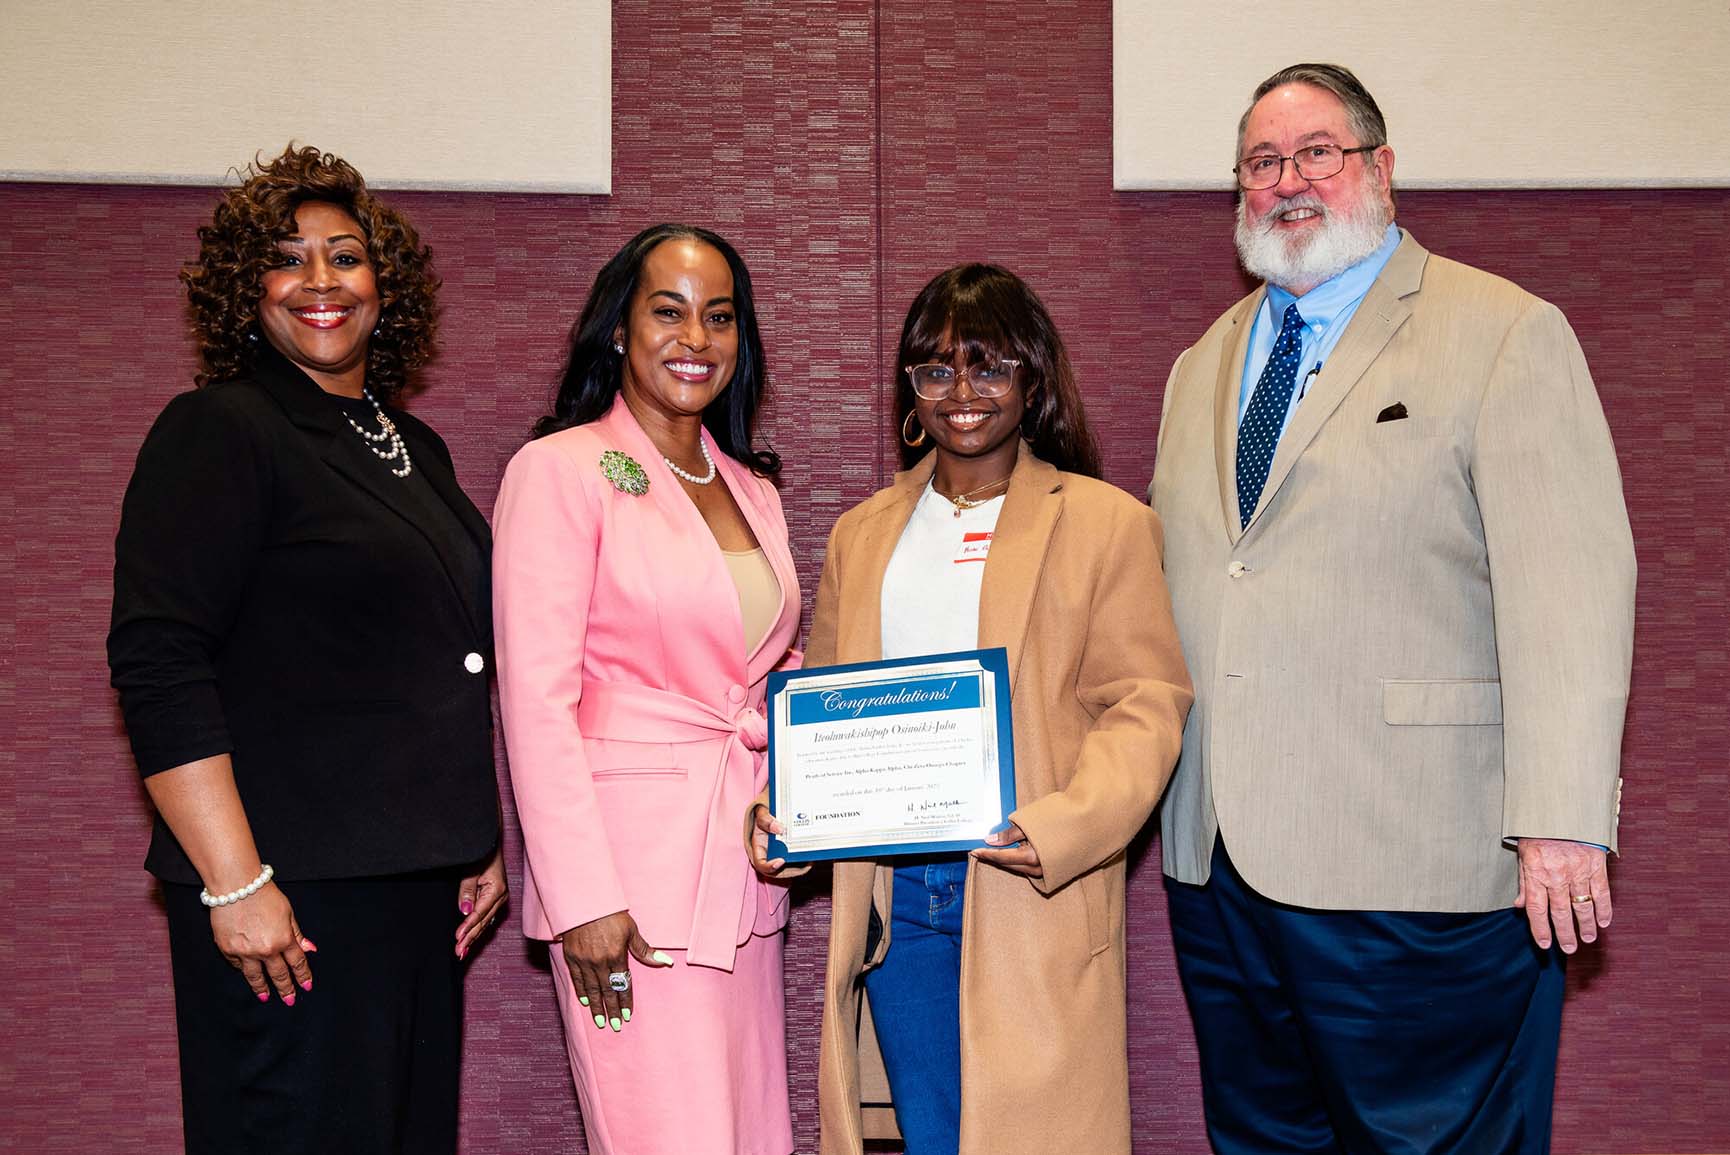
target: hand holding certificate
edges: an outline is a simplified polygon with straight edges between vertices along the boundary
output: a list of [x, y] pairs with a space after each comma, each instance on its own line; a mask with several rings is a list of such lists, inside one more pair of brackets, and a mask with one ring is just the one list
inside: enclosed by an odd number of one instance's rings
[[998, 649], [809, 669], [769, 675], [769, 808], [785, 832], [770, 841], [769, 854], [793, 862], [965, 850], [986, 846], [985, 835], [1002, 825], [1015, 804], [1013, 747], [1006, 652]]

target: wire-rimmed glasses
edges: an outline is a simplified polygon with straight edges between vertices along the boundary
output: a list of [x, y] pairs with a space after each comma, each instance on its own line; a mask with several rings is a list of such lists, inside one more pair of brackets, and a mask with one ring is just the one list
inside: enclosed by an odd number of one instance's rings
[[975, 394], [981, 397], [994, 398], [1005, 395], [1013, 388], [1020, 360], [1001, 358], [996, 360], [972, 365], [958, 371], [949, 363], [935, 362], [903, 367], [918, 397], [928, 401], [939, 401], [949, 397], [959, 380], [965, 378]]
[[1271, 152], [1253, 154], [1241, 160], [1234, 168], [1239, 186], [1248, 192], [1276, 187], [1282, 178], [1285, 162], [1290, 161], [1299, 177], [1307, 181], [1323, 180], [1338, 174], [1344, 166], [1344, 158], [1349, 155], [1372, 152], [1382, 146], [1374, 145], [1345, 148], [1332, 144], [1315, 144], [1301, 148], [1292, 156], [1281, 156]]

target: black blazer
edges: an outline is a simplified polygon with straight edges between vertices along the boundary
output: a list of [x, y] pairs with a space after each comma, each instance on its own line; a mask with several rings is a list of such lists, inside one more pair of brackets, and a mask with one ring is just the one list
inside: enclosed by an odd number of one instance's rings
[[[487, 524], [456, 483], [448, 448], [429, 427], [400, 410], [389, 409], [419, 473], [454, 513], [480, 555], [463, 569], [445, 556], [454, 539], [430, 532], [400, 478], [366, 452], [332, 397], [267, 345], [250, 376], [179, 395], [169, 403], [146, 439], [125, 497], [118, 536], [109, 661], [139, 768], [145, 776], [207, 756], [231, 752], [239, 792], [262, 857], [285, 879], [324, 879], [402, 873], [475, 862], [491, 853], [499, 835], [488, 676], [492, 661]], [[196, 884], [200, 877], [159, 817], [146, 866], [162, 879]]]

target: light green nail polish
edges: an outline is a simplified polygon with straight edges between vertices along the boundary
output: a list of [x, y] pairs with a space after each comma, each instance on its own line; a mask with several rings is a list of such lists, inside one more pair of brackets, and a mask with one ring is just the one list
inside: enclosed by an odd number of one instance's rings
[[651, 956], [654, 961], [663, 965], [670, 966], [674, 964], [674, 959], [662, 950], [655, 950]]
[[611, 1029], [615, 1032], [619, 1032], [621, 1029], [621, 1022], [617, 1017], [610, 1020]]
[[623, 1021], [627, 1023], [631, 1020], [631, 1015], [632, 1013], [630, 1008], [624, 1008], [621, 1012]]
[[595, 1024], [597, 1028], [604, 1028], [606, 1024], [606, 1020], [602, 1015], [596, 1014], [594, 1017]]
[[579, 1001], [581, 1005], [586, 1006], [590, 1005], [590, 1000], [585, 996], [579, 996]]

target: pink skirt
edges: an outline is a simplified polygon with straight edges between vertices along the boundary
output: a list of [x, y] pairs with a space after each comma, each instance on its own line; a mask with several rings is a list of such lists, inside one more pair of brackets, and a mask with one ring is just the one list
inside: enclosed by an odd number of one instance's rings
[[793, 1148], [788, 1096], [782, 976], [784, 934], [754, 935], [738, 949], [733, 973], [686, 964], [684, 951], [668, 951], [677, 965], [658, 969], [632, 962], [633, 1018], [620, 1032], [595, 1027], [591, 1010], [581, 1005], [556, 944], [552, 948], [552, 967], [571, 1065], [591, 1155], [789, 1155]]

